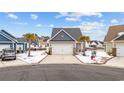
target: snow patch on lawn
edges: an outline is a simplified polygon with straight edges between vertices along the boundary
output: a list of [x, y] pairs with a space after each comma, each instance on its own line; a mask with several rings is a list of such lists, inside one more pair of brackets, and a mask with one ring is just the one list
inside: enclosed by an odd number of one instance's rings
[[91, 58], [91, 52], [93, 52], [89, 50], [87, 51], [86, 52], [86, 56], [81, 55], [83, 54], [75, 55], [78, 59], [84, 63], [102, 63], [107, 59], [111, 58], [113, 57], [107, 54], [107, 53], [102, 50], [97, 50], [96, 52], [96, 56], [92, 61]]
[[[103, 50], [97, 50], [96, 52], [96, 56], [99, 57], [107, 57], [109, 58], [113, 57], [109, 55]], [[89, 56], [91, 56], [91, 52], [93, 51], [88, 50], [87, 52], [86, 50], [86, 55]]]
[[89, 58], [91, 57], [79, 55], [75, 55], [78, 59], [84, 63], [94, 63], [94, 61]]
[[19, 59], [30, 64], [34, 63], [38, 63], [39, 62], [47, 56], [48, 55], [44, 52], [46, 51], [31, 51], [31, 57], [28, 57], [28, 53], [18, 54], [17, 55], [18, 59]]

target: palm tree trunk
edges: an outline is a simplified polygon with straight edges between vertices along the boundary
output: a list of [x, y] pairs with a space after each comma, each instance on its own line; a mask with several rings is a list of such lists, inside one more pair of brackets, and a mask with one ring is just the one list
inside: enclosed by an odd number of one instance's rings
[[83, 50], [82, 46], [83, 48], [82, 43], [81, 41], [81, 45], [80, 52], [84, 51]]
[[29, 48], [28, 53], [28, 57], [30, 57], [30, 53], [31, 47], [31, 43], [29, 41]]
[[85, 42], [83, 42], [83, 55], [85, 56], [86, 55], [85, 52]]

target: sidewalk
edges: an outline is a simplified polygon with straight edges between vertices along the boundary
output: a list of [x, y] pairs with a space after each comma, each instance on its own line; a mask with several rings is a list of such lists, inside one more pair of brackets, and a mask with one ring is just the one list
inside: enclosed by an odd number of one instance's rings
[[113, 67], [124, 68], [124, 57], [117, 57], [113, 58], [110, 60], [105, 64], [103, 65], [105, 66], [109, 66]]
[[17, 60], [13, 60], [3, 61], [0, 60], [0, 67], [4, 67], [15, 66], [28, 65], [30, 64], [26, 64], [28, 63], [22, 61], [18, 59]]

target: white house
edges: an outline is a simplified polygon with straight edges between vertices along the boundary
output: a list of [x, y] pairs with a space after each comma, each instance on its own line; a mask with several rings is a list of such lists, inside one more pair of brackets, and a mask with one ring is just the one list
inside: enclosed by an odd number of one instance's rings
[[90, 47], [103, 48], [104, 46], [103, 47], [103, 42], [101, 41], [93, 40], [91, 41], [90, 41], [89, 45]]
[[80, 50], [80, 46], [81, 46], [79, 42], [78, 44], [78, 40], [77, 42], [78, 38], [82, 35], [80, 28], [53, 28], [51, 37], [49, 41], [49, 42], [51, 46], [51, 53], [54, 54], [71, 54], [71, 55], [76, 53], [76, 52]]

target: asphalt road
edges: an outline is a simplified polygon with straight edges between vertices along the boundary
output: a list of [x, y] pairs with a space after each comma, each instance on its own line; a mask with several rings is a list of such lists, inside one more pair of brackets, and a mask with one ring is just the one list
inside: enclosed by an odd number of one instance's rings
[[28, 66], [30, 65], [15, 67], [0, 68], [0, 80], [3, 81], [121, 81], [119, 80], [123, 81], [124, 79], [124, 69], [116, 68], [105, 67], [99, 66], [89, 65], [71, 64], [39, 64], [41, 65]]

